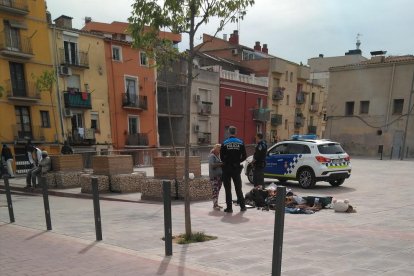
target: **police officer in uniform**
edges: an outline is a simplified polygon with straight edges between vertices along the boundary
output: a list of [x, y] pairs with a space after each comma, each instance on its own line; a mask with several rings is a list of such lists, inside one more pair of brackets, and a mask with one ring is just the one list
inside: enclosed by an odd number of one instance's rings
[[263, 139], [263, 134], [261, 133], [257, 133], [256, 137], [256, 141], [257, 145], [256, 145], [252, 163], [253, 165], [253, 179], [254, 185], [255, 187], [264, 188], [264, 173], [263, 171], [266, 165], [267, 144], [266, 143]]
[[232, 205], [231, 178], [233, 180], [238, 202], [242, 211], [246, 211], [245, 203], [244, 198], [242, 191], [242, 184], [240, 175], [243, 167], [240, 163], [244, 161], [247, 157], [245, 147], [243, 141], [240, 139], [235, 137], [237, 130], [235, 126], [230, 126], [228, 130], [230, 135], [222, 144], [220, 154], [223, 163], [222, 172], [222, 177], [223, 185], [225, 190], [226, 198], [226, 203], [227, 207], [224, 212], [233, 213]]

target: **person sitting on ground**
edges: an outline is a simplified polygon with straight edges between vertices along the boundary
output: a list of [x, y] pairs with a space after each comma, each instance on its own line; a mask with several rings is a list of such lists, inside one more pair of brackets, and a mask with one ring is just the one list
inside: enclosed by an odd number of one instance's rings
[[[31, 183], [33, 186], [33, 188], [36, 188], [37, 177], [50, 171], [51, 169], [51, 160], [49, 156], [48, 155], [47, 151], [41, 151], [41, 155], [40, 159], [39, 156], [37, 161], [38, 161], [36, 166], [27, 173], [26, 182], [26, 188], [31, 188]], [[38, 148], [34, 148], [34, 152], [39, 150]]]

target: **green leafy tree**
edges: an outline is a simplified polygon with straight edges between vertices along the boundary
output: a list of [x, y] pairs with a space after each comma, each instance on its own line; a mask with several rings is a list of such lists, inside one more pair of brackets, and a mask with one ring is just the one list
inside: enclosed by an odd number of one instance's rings
[[57, 141], [58, 137], [58, 131], [56, 119], [55, 114], [53, 98], [52, 96], [53, 86], [56, 81], [56, 74], [57, 73], [52, 70], [48, 71], [49, 70], [44, 70], [40, 76], [37, 76], [32, 73], [32, 79], [34, 80], [36, 89], [38, 93], [45, 91], [48, 91], [50, 95], [51, 104], [52, 108], [52, 113], [55, 126], [55, 130], [56, 134], [55, 140]]
[[188, 178], [189, 174], [190, 116], [191, 94], [193, 75], [193, 59], [197, 53], [194, 47], [194, 39], [200, 27], [208, 23], [215, 18], [219, 20], [214, 36], [223, 29], [226, 24], [230, 22], [237, 22], [242, 19], [246, 13], [246, 8], [254, 4], [255, 0], [166, 0], [162, 1], [152, 0], [135, 0], [132, 6], [133, 10], [129, 19], [130, 27], [130, 31], [134, 39], [134, 47], [143, 49], [147, 52], [149, 56], [155, 59], [158, 65], [164, 65], [173, 59], [179, 58], [179, 53], [173, 46], [171, 41], [164, 39], [159, 34], [160, 30], [168, 30], [174, 33], [187, 34], [189, 37], [189, 47], [186, 53], [185, 57], [187, 64], [187, 83], [185, 95], [186, 117], [185, 166], [184, 172], [185, 176], [184, 182], [185, 190], [185, 229], [187, 235], [191, 235], [191, 225], [189, 191]]

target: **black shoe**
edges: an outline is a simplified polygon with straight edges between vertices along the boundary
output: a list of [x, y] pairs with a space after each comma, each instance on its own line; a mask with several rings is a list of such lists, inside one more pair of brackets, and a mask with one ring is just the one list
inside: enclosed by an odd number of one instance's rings
[[233, 210], [229, 208], [227, 208], [223, 210], [225, 211], [223, 212], [229, 213], [233, 213]]
[[239, 210], [242, 212], [248, 211], [247, 210], [247, 208], [245, 207], [243, 207]]

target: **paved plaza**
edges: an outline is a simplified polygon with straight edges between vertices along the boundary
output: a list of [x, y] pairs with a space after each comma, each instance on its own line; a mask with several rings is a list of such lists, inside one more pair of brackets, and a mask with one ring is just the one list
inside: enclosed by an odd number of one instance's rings
[[[191, 203], [192, 231], [217, 236], [217, 240], [186, 245], [173, 244], [173, 256], [166, 258], [164, 244], [164, 220], [162, 203], [142, 201], [139, 193], [127, 194], [102, 194], [100, 203], [101, 209], [103, 240], [96, 243], [92, 199], [79, 198], [80, 188], [50, 191], [63, 193], [65, 197], [53, 195], [49, 197], [51, 214], [52, 230], [46, 231], [42, 194], [23, 193], [18, 191], [24, 186], [24, 178], [10, 179], [11, 186], [16, 191], [12, 194], [15, 223], [10, 225], [5, 193], [0, 193], [0, 275], [231, 275], [270, 275], [272, 266], [273, 237], [275, 212], [250, 209], [241, 213], [236, 205], [232, 214], [213, 210], [211, 202], [204, 201]], [[348, 199], [356, 209], [357, 213], [336, 213], [330, 209], [322, 210], [314, 214], [285, 214], [285, 221], [282, 266], [282, 275], [348, 275], [414, 275], [414, 161], [360, 159], [356, 158], [351, 160], [353, 167], [352, 176], [341, 186], [335, 188], [320, 181], [313, 190], [303, 190], [296, 182], [289, 182], [285, 185], [299, 195], [309, 195], [332, 196], [339, 199]], [[172, 201], [172, 224], [173, 236], [184, 232], [184, 204], [180, 201]], [[243, 191], [248, 192], [252, 187], [243, 174]], [[202, 164], [202, 175], [208, 175], [207, 165]], [[220, 203], [224, 206], [224, 188], [220, 194]], [[152, 168], [143, 168], [149, 177], [153, 173]]]

